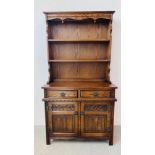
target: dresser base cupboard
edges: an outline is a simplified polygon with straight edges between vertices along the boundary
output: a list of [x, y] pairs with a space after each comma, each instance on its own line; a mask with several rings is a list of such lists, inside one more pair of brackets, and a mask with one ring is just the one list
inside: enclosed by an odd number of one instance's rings
[[45, 104], [46, 135], [46, 144], [51, 144], [51, 139], [74, 140], [109, 140], [109, 145], [113, 145], [114, 112], [114, 107], [116, 99], [115, 96], [115, 89], [117, 88], [110, 80], [111, 45], [112, 35], [112, 19], [114, 11], [100, 11], [96, 12], [45, 12], [47, 27], [48, 63], [49, 78], [47, 83], [42, 87], [44, 90], [44, 96], [43, 100]]

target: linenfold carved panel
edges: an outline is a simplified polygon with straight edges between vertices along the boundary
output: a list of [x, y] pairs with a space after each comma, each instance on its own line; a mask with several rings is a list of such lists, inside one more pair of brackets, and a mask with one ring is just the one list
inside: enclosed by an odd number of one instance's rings
[[84, 128], [85, 132], [89, 133], [90, 131], [90, 133], [97, 132], [104, 132], [106, 129], [107, 120], [107, 116], [106, 115], [102, 116], [93, 115], [95, 116], [91, 115], [93, 116], [86, 115], [85, 117], [85, 121]]
[[53, 117], [53, 132], [73, 132], [74, 128], [74, 124], [75, 126], [74, 121], [74, 116], [70, 115], [55, 115], [51, 116]]

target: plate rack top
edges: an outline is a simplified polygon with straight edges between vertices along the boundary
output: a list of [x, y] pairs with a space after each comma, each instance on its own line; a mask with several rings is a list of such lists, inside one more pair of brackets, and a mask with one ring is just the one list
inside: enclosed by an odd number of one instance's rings
[[78, 12], [44, 12], [45, 16], [46, 14], [46, 19], [49, 20], [57, 20], [55, 19], [64, 20], [70, 19], [73, 20], [80, 20], [91, 19], [95, 21], [99, 19], [108, 20], [112, 20], [113, 15], [115, 11], [80, 11]]

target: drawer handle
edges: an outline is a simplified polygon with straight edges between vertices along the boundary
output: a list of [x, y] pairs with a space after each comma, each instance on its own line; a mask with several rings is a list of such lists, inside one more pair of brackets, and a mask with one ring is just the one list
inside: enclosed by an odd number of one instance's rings
[[61, 97], [65, 97], [65, 93], [63, 92], [60, 93]]
[[93, 92], [93, 96], [96, 97], [99, 95], [98, 92]]
[[84, 115], [84, 112], [80, 112], [80, 115]]

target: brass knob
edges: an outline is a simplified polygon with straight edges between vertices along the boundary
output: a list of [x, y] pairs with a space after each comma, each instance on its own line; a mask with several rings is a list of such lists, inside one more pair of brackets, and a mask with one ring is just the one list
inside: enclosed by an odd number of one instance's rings
[[61, 97], [65, 97], [65, 93], [63, 92], [60, 93]]
[[93, 92], [93, 96], [96, 97], [99, 95], [98, 92]]

